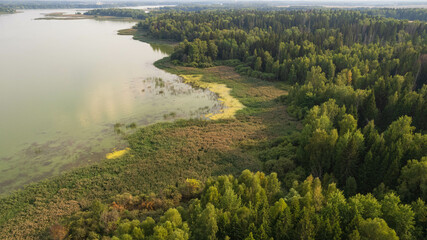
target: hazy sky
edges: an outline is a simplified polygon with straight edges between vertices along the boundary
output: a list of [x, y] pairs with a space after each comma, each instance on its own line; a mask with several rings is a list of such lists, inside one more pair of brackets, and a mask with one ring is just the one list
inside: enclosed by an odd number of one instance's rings
[[397, 4], [401, 5], [407, 3], [409, 4], [414, 3], [418, 4], [422, 3], [427, 4], [427, 0], [13, 0], [15, 1], [7, 0], [0, 0], [0, 2], [18, 2], [41, 1], [47, 1], [68, 2], [72, 1], [81, 2], [98, 2], [98, 1], [106, 3], [109, 2], [138, 2], [145, 3], [168, 2], [220, 2], [224, 3], [241, 2], [276, 2], [280, 2], [284, 4], [292, 4], [290, 5], [299, 4], [313, 4], [335, 5], [333, 4], [342, 5], [354, 5], [359, 3], [363, 5], [393, 5]]
[[[416, 2], [427, 2], [427, 0], [236, 0], [239, 1], [265, 1], [270, 2], [274, 1], [285, 2], [329, 2], [345, 3], [354, 2], [373, 2], [392, 3], [399, 2], [397, 3]], [[56, 1], [60, 2], [73, 1], [77, 1], [84, 2], [82, 1], [91, 2], [95, 2], [99, 1], [104, 2], [116, 2], [120, 1], [135, 2], [141, 1], [142, 2], [146, 2], [169, 1], [177, 1], [184, 2], [188, 1], [197, 2], [207, 1], [214, 2], [231, 2], [234, 0], [178, 0], [14, 0], [17, 1]], [[0, 0], [1, 1], [8, 1], [10, 2], [12, 0]]]

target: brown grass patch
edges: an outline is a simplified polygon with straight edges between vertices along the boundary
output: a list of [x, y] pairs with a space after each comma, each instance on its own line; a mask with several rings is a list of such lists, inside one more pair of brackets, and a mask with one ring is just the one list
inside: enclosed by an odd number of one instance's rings
[[184, 182], [188, 178], [203, 180], [213, 175], [228, 174], [237, 174], [246, 169], [254, 171], [261, 169], [261, 164], [256, 156], [245, 148], [250, 145], [255, 146], [258, 142], [276, 138], [298, 127], [298, 123], [288, 116], [285, 105], [273, 100], [287, 92], [276, 88], [275, 84], [240, 76], [232, 68], [221, 66], [204, 69], [198, 69], [182, 67], [174, 67], [169, 71], [179, 74], [203, 74], [206, 81], [222, 83], [233, 89], [232, 94], [238, 99], [247, 103], [252, 110], [239, 115], [238, 119], [189, 123], [184, 125], [174, 124], [170, 127], [159, 127], [149, 139], [140, 138], [141, 144], [152, 144], [154, 151], [149, 153], [131, 151], [122, 158], [108, 160], [95, 165], [79, 169], [58, 178], [52, 184], [60, 190], [50, 195], [42, 193], [38, 194], [34, 203], [23, 209], [14, 217], [10, 219], [0, 227], [0, 239], [26, 239], [43, 238], [50, 226], [65, 217], [79, 210], [81, 205], [94, 199], [106, 200], [117, 194], [127, 192], [134, 194], [155, 192], [168, 186]]
[[0, 232], [0, 239], [40, 239], [40, 232], [45, 231], [48, 226], [55, 222], [60, 221], [64, 217], [68, 216], [81, 209], [78, 202], [73, 200], [65, 200], [59, 195], [47, 203], [46, 203], [44, 198], [38, 198], [35, 202], [31, 210], [31, 217], [28, 216], [28, 212], [22, 212], [16, 217], [5, 224]]

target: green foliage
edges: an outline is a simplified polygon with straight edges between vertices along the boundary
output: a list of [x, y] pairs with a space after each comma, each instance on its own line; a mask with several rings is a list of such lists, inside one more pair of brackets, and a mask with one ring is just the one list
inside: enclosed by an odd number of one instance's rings
[[[299, 83], [290, 90], [289, 102], [291, 106], [288, 110], [301, 119], [311, 107], [321, 104], [331, 98], [335, 99], [339, 106], [344, 105], [361, 127], [373, 119], [382, 130], [401, 116], [406, 115], [413, 117], [416, 128], [426, 129], [426, 91], [421, 88], [424, 84], [422, 80], [413, 81], [417, 75], [422, 77], [427, 65], [423, 51], [426, 40], [427, 26], [421, 22], [411, 22], [369, 16], [374, 14], [387, 15], [381, 10], [365, 11], [371, 14], [363, 14], [357, 11], [333, 10], [315, 10], [310, 12], [300, 11], [211, 10], [200, 12], [163, 12], [147, 19], [137, 27], [157, 38], [170, 39], [182, 41], [176, 48], [171, 58], [193, 67], [210, 67], [215, 59], [239, 61], [234, 65], [238, 73], [268, 80], [279, 80], [291, 83]], [[408, 15], [415, 10], [401, 10], [398, 15]], [[425, 10], [420, 12], [425, 17]]]
[[423, 200], [419, 199], [416, 200], [418, 201], [414, 201], [411, 205], [412, 208], [415, 214], [415, 220], [416, 224], [415, 225], [414, 236], [418, 239], [426, 238], [424, 237], [427, 236], [427, 206]]
[[16, 11], [15, 9], [7, 7], [0, 6], [0, 13], [15, 13]]
[[216, 46], [215, 42], [211, 41], [203, 41], [199, 39], [195, 39], [192, 43], [185, 40], [175, 47], [175, 50], [171, 57], [172, 60], [178, 60], [184, 63], [189, 66], [197, 67], [207, 67], [212, 66], [213, 61], [217, 58], [218, 51], [218, 47]]
[[[193, 12], [163, 11], [151, 15], [132, 10], [105, 9], [92, 11], [88, 14], [110, 15], [146, 19], [135, 27], [152, 37], [180, 41], [171, 57], [173, 63], [194, 67], [209, 67], [215, 64], [224, 64], [235, 67], [237, 72], [250, 77], [240, 79], [244, 84], [222, 79], [247, 107], [236, 121], [244, 122], [256, 117], [256, 125], [267, 120], [263, 116], [276, 104], [287, 103], [287, 111], [303, 121], [302, 131], [290, 136], [276, 133], [277, 138], [258, 142], [246, 149], [261, 161], [263, 169], [271, 175], [243, 171], [239, 177], [228, 175], [201, 181], [190, 178], [182, 184], [186, 177], [203, 177], [219, 164], [218, 157], [227, 164], [227, 174], [241, 168], [234, 166], [236, 158], [247, 164], [247, 155], [232, 154], [235, 149], [217, 153], [194, 144], [200, 139], [185, 142], [177, 128], [204, 129], [219, 123], [203, 121], [182, 121], [172, 124], [159, 124], [138, 130], [127, 138], [132, 151], [125, 158], [69, 173], [68, 178], [58, 179], [28, 189], [31, 194], [17, 194], [0, 202], [6, 210], [0, 217], [1, 223], [38, 203], [34, 196], [54, 196], [63, 188], [77, 189], [73, 193], [91, 200], [129, 191], [136, 194], [119, 194], [107, 204], [94, 201], [92, 205], [72, 216], [67, 223], [69, 239], [240, 239], [425, 239], [427, 226], [426, 185], [427, 126], [427, 88], [424, 81], [426, 61], [427, 25], [421, 22], [411, 22], [369, 16], [381, 14], [403, 18], [405, 10], [353, 11], [338, 10], [284, 11], [235, 10], [231, 11], [215, 10]], [[255, 78], [294, 84], [288, 95], [277, 101], [266, 101], [255, 92], [266, 87]], [[170, 183], [178, 186], [163, 189], [159, 195], [145, 195], [140, 193], [164, 188]], [[179, 74], [186, 71], [197, 72], [201, 69], [178, 68], [171, 70]], [[266, 126], [273, 129], [258, 129], [261, 136], [275, 128]], [[218, 80], [210, 75], [202, 79], [209, 82]], [[245, 83], [255, 86], [250, 93]], [[422, 14], [417, 11], [415, 18], [420, 19]], [[403, 203], [393, 190], [401, 194]], [[166, 60], [156, 64], [169, 64]], [[193, 148], [183, 148], [187, 143]], [[173, 131], [175, 135], [164, 135]]]
[[84, 15], [105, 16], [113, 16], [118, 17], [131, 18], [135, 19], [142, 20], [148, 17], [148, 14], [142, 9], [125, 9], [115, 8], [112, 8], [108, 9], [93, 9], [88, 11], [84, 13]]
[[409, 160], [406, 166], [402, 168], [402, 172], [399, 179], [400, 184], [398, 188], [399, 192], [403, 199], [415, 201], [418, 197], [427, 202], [427, 157], [423, 157], [420, 161], [414, 160]]
[[[346, 199], [343, 194], [334, 184], [330, 184], [327, 189], [322, 189], [322, 183], [318, 178], [308, 177], [304, 182], [298, 183], [290, 190], [288, 195], [283, 198], [283, 190], [279, 188], [280, 183], [275, 174], [265, 175], [259, 172], [255, 173], [245, 170], [237, 179], [232, 176], [221, 176], [207, 180], [201, 196], [202, 201], [196, 198], [182, 204], [179, 211], [175, 208], [171, 208], [162, 212], [157, 221], [146, 215], [153, 215], [149, 212], [141, 212], [134, 216], [127, 214], [128, 208], [120, 209], [119, 218], [115, 218], [116, 227], [114, 231], [107, 231], [98, 225], [99, 215], [116, 206], [112, 205], [108, 207], [97, 202], [86, 212], [77, 214], [70, 223], [69, 239], [94, 236], [103, 237], [116, 237], [120, 239], [266, 239], [380, 239], [422, 239], [422, 235], [426, 230], [422, 228], [426, 223], [425, 217], [427, 212], [424, 202], [420, 200], [413, 204], [414, 209], [421, 211], [415, 215], [411, 206], [400, 203], [400, 199], [395, 194], [387, 194], [382, 201], [378, 201], [370, 194], [364, 195], [358, 194], [350, 198]], [[274, 195], [266, 195], [265, 192], [278, 192]], [[87, 235], [75, 235], [79, 231]], [[141, 222], [134, 217], [145, 220]], [[227, 202], [231, 198], [233, 203]]]
[[426, 10], [422, 8], [406, 9], [401, 9], [397, 8], [395, 9], [387, 8], [384, 8], [380, 9], [375, 9], [371, 10], [365, 9], [363, 12], [369, 15], [376, 16], [382, 16], [390, 18], [403, 19], [412, 20], [427, 21], [427, 12]]
[[[139, 197], [135, 197], [129, 194], [125, 194], [116, 196], [114, 201], [109, 205], [104, 205], [97, 201], [94, 202], [90, 208], [85, 211], [80, 212], [74, 215], [71, 219], [69, 225], [68, 239], [96, 239], [100, 236], [105, 236], [116, 237], [120, 239], [188, 239], [189, 235], [189, 230], [187, 224], [182, 221], [181, 215], [176, 208], [171, 208], [166, 211], [157, 223], [152, 217], [146, 217], [141, 223], [137, 216], [143, 216], [148, 211], [155, 211], [155, 206], [162, 201], [167, 201], [167, 199], [160, 199], [156, 198], [143, 200], [144, 196]], [[165, 210], [167, 207], [163, 207]]]
[[358, 231], [360, 234], [360, 238], [358, 239], [369, 240], [397, 240], [399, 239], [396, 235], [395, 231], [387, 226], [387, 223], [382, 219], [377, 218], [371, 219], [370, 218], [366, 220], [363, 220], [360, 224]]
[[409, 201], [423, 196], [424, 180], [427, 175], [422, 167], [424, 163], [411, 162], [400, 173], [406, 162], [411, 159], [419, 159], [426, 155], [426, 135], [414, 132], [414, 128], [411, 124], [411, 117], [404, 116], [391, 123], [387, 129], [380, 135], [371, 121], [363, 130], [357, 128], [357, 123], [353, 115], [346, 113], [346, 107], [338, 107], [335, 100], [330, 100], [321, 105], [313, 107], [307, 114], [304, 121], [305, 126], [301, 133], [297, 155], [297, 162], [301, 163], [305, 169], [310, 169], [310, 173], [317, 177], [332, 173], [337, 178], [338, 184], [344, 188], [347, 196], [353, 195], [360, 191], [364, 192], [371, 191], [383, 182], [388, 186], [396, 186], [399, 178], [401, 183], [399, 188], [404, 197]]
[[414, 226], [414, 212], [412, 211], [410, 206], [405, 204], [401, 204], [399, 197], [392, 193], [391, 194], [387, 194], [381, 202], [382, 208], [383, 217], [390, 227], [394, 229], [398, 235], [400, 239], [412, 239], [412, 234]]

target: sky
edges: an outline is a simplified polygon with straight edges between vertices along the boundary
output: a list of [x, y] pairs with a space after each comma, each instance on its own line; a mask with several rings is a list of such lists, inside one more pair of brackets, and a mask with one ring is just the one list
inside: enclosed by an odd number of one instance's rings
[[[364, 3], [375, 2], [391, 3], [394, 2], [404, 3], [411, 2], [419, 2], [424, 3], [427, 1], [425, 0], [287, 0], [236, 0], [245, 2], [250, 1], [264, 1], [271, 2], [275, 1], [284, 2], [300, 2], [317, 3], [321, 2], [323, 3], [327, 2], [332, 3], [332, 2], [337, 3], [360, 2]], [[17, 1], [56, 1], [60, 2], [62, 1], [64, 2], [68, 1], [91, 2], [95, 2], [100, 1], [98, 0], [14, 0]], [[135, 2], [141, 1], [142, 2], [146, 2], [167, 1], [165, 0], [100, 0], [102, 2], [116, 2], [120, 1]], [[199, 2], [205, 1], [216, 2], [232, 2], [229, 0], [167, 0], [170, 1], [177, 1], [184, 2], [188, 1]], [[2, 0], [5, 1], [12, 1], [10, 0]]]
[[[308, 5], [318, 4], [335, 5], [333, 4], [342, 5], [354, 5], [359, 3], [362, 5], [398, 5], [415, 3], [418, 4], [422, 3], [427, 4], [427, 0], [14, 0], [13, 2], [47, 1], [68, 2], [74, 1], [79, 2], [97, 2], [99, 1], [104, 3], [113, 2], [139, 2], [144, 3], [151, 2], [149, 3], [162, 2], [216, 2], [221, 3], [244, 2], [279, 2], [285, 4], [289, 4], [293, 5], [298, 4], [310, 4]], [[0, 2], [11, 2], [11, 0], [0, 0]]]

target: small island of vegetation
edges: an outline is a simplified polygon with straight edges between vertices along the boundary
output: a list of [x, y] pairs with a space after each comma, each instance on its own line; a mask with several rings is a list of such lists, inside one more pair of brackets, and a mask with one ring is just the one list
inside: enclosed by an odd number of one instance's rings
[[16, 13], [16, 10], [12, 8], [9, 8], [0, 6], [0, 14], [7, 14]]

